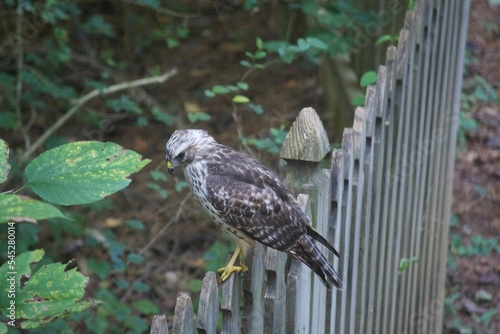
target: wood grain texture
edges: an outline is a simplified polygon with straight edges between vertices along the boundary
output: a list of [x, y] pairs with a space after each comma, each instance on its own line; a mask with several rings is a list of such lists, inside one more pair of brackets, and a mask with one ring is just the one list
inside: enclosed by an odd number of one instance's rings
[[313, 108], [303, 108], [300, 112], [284, 141], [280, 156], [284, 159], [318, 162], [322, 160], [330, 150], [327, 134], [319, 117]]

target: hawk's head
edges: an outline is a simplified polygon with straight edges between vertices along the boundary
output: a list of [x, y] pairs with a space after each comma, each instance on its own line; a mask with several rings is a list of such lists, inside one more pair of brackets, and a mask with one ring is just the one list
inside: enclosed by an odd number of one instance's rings
[[206, 153], [216, 141], [204, 130], [192, 129], [188, 130], [176, 130], [169, 139], [166, 145], [166, 153], [167, 167], [170, 174], [172, 174], [175, 168], [179, 165], [186, 165], [198, 159], [202, 159], [206, 157]]

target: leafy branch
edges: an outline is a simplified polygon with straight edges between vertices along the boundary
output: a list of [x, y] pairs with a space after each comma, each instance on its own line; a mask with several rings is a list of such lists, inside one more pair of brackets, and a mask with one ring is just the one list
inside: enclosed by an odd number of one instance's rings
[[[36, 223], [37, 220], [52, 218], [67, 218], [54, 204], [63, 205], [85, 204], [97, 201], [126, 187], [132, 181], [127, 177], [132, 173], [137, 172], [151, 161], [143, 159], [138, 153], [125, 149], [117, 144], [92, 141], [85, 141], [66, 144], [47, 151], [31, 161], [26, 168], [25, 173], [29, 186], [33, 192], [40, 196], [44, 201], [37, 200], [15, 194], [0, 194], [0, 224], [7, 224], [10, 236], [16, 234], [16, 222], [25, 221]], [[3, 296], [12, 296], [0, 300], [0, 306], [3, 316], [11, 320], [9, 324], [14, 327], [19, 320], [21, 328], [35, 328], [60, 317], [85, 310], [94, 304], [94, 300], [82, 300], [89, 279], [74, 269], [66, 270], [67, 264], [57, 263], [45, 264], [32, 274], [30, 265], [39, 262], [45, 253], [42, 249], [30, 252], [24, 252], [16, 257], [15, 248], [7, 255], [8, 261], [0, 266], [0, 277], [6, 277], [9, 272], [9, 283], [0, 289]], [[10, 171], [10, 165], [8, 161], [9, 150], [6, 142], [0, 139], [0, 184], [6, 181]], [[0, 333], [6, 332], [7, 326], [0, 322]], [[12, 304], [16, 310], [12, 313]]]

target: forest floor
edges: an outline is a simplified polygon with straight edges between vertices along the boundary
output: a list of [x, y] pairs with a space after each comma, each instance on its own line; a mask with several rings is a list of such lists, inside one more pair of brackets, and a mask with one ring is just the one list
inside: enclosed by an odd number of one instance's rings
[[[459, 150], [455, 168], [452, 211], [455, 214], [450, 232], [450, 259], [455, 259], [449, 266], [447, 277], [448, 312], [446, 322], [449, 333], [465, 333], [469, 329], [471, 333], [500, 333], [500, 150], [500, 105], [496, 102], [477, 101], [470, 106], [470, 114], [477, 123], [477, 129], [466, 132], [466, 143]], [[478, 90], [472, 93], [470, 83], [480, 78], [484, 78], [487, 85], [495, 91], [498, 99], [500, 92], [500, 6], [492, 7], [485, 0], [474, 0], [472, 3], [468, 35], [467, 50], [470, 63], [466, 67], [464, 82], [464, 94], [478, 94]]]

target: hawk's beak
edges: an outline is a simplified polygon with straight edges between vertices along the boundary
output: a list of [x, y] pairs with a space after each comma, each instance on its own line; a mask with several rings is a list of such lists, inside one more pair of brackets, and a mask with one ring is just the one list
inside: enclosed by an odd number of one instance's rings
[[173, 175], [173, 173], [175, 169], [175, 168], [170, 160], [167, 160], [167, 169], [169, 173], [169, 174]]

